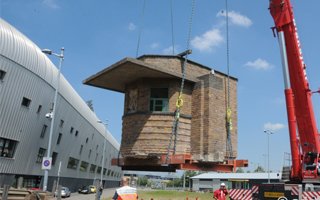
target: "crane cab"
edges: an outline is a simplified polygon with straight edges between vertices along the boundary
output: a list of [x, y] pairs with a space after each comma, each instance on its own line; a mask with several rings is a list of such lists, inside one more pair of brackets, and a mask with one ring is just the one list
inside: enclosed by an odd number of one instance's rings
[[[317, 179], [319, 178], [320, 172], [320, 166], [319, 153], [315, 152], [307, 152], [304, 157], [303, 162], [303, 169], [302, 174], [304, 182], [308, 183], [309, 182], [313, 182]], [[319, 182], [320, 184], [320, 179]]]

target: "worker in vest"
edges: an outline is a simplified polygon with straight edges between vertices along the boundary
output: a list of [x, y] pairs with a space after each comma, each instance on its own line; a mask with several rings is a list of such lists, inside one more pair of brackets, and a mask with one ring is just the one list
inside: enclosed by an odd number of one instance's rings
[[138, 198], [137, 192], [135, 188], [129, 186], [129, 182], [128, 178], [123, 177], [121, 181], [121, 188], [117, 189], [112, 199], [113, 200], [137, 200]]
[[214, 191], [213, 196], [214, 199], [219, 200], [225, 200], [228, 198], [226, 198], [228, 194], [228, 192], [226, 188], [225, 183], [221, 183], [220, 188]]

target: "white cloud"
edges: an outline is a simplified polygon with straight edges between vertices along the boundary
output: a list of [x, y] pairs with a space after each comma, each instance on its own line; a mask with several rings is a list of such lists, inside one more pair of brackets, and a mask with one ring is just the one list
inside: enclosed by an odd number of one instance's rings
[[[228, 12], [228, 16], [229, 18], [231, 23], [239, 26], [248, 27], [252, 25], [252, 20], [250, 19], [246, 16], [240, 14], [240, 13], [234, 11], [230, 11]], [[222, 10], [224, 11], [222, 11], [218, 13], [217, 12], [217, 17], [226, 17], [226, 11]]]
[[[169, 46], [169, 47], [162, 50], [162, 53], [168, 55], [172, 55], [173, 53], [173, 46]], [[178, 46], [175, 46], [174, 49], [174, 54], [177, 54], [178, 52]]]
[[46, 6], [53, 9], [58, 9], [59, 7], [57, 3], [56, 4], [56, 0], [43, 0], [42, 3]]
[[268, 130], [274, 132], [278, 131], [286, 127], [284, 124], [278, 123], [273, 123], [267, 122], [269, 123], [265, 123], [264, 126], [264, 130]]
[[268, 70], [274, 67], [273, 66], [273, 65], [267, 62], [267, 61], [260, 58], [259, 58], [254, 61], [248, 61], [245, 65], [245, 66], [258, 70]]
[[[172, 55], [173, 51], [172, 53], [173, 46], [171, 46], [162, 50], [162, 53], [168, 55]], [[177, 50], [175, 46], [174, 51], [176, 55]]]
[[213, 48], [219, 46], [224, 40], [222, 35], [219, 29], [214, 28], [206, 32], [202, 35], [200, 36], [196, 36], [193, 40], [192, 38], [191, 43], [192, 47], [201, 51], [205, 51], [209, 52], [213, 50]]
[[128, 30], [130, 31], [134, 31], [136, 29], [136, 25], [134, 23], [130, 22], [128, 26]]
[[155, 49], [159, 48], [160, 44], [156, 42], [155, 42], [150, 45], [151, 49]]

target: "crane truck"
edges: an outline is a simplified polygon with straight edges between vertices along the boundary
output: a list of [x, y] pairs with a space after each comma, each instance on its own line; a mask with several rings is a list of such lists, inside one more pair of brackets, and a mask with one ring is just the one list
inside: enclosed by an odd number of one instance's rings
[[[257, 193], [252, 195], [253, 199], [298, 199], [297, 195], [294, 196], [290, 190], [286, 189], [288, 185], [293, 183], [301, 185], [312, 184], [320, 184], [320, 146], [319, 135], [316, 123], [312, 100], [312, 94], [306, 74], [306, 65], [303, 59], [301, 48], [296, 25], [292, 6], [290, 0], [269, 0], [269, 7], [270, 13], [274, 21], [275, 25], [272, 29], [274, 34], [278, 38], [282, 63], [282, 67], [284, 80], [284, 89], [288, 122], [289, 133], [292, 162], [290, 174], [290, 181], [287, 183], [276, 184], [268, 183], [260, 185]], [[319, 199], [320, 197], [313, 197], [310, 199]]]
[[[319, 135], [316, 123], [314, 111], [312, 103], [312, 94], [306, 74], [306, 65], [303, 59], [301, 48], [296, 25], [292, 6], [290, 0], [269, 0], [269, 7], [270, 13], [274, 21], [275, 25], [272, 29], [279, 42], [284, 82], [284, 89], [288, 122], [292, 164], [290, 174], [290, 179], [289, 183], [293, 183], [304, 185], [305, 184], [320, 184], [320, 162], [319, 158], [320, 150], [320, 146]], [[259, 191], [255, 197], [253, 194], [253, 199], [296, 199], [292, 195], [291, 191], [286, 191], [286, 186], [288, 183], [278, 184], [273, 184], [267, 183], [259, 186]]]
[[290, 177], [290, 181], [296, 183], [320, 183], [319, 162], [320, 145], [318, 129], [317, 128], [311, 96], [313, 92], [310, 89], [306, 73], [306, 65], [303, 59], [300, 43], [294, 17], [292, 6], [290, 0], [270, 0], [270, 13], [274, 20], [275, 24], [274, 30], [278, 36], [281, 55], [283, 72], [288, 123], [292, 160], [292, 164]]

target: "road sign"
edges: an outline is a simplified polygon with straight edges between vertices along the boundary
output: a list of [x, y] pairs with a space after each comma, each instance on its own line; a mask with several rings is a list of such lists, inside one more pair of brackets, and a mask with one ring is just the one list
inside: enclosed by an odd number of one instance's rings
[[42, 166], [42, 170], [50, 170], [52, 165], [52, 157], [43, 157]]

